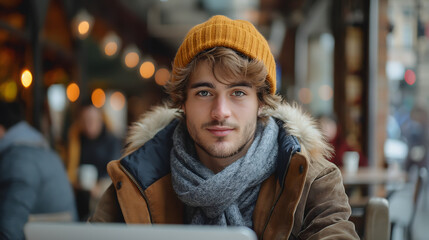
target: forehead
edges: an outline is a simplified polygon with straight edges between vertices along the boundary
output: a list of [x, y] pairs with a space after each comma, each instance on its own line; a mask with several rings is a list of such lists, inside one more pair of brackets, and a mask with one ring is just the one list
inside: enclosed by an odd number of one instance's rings
[[193, 83], [198, 82], [214, 82], [226, 85], [234, 84], [234, 83], [246, 81], [244, 74], [240, 76], [233, 73], [220, 64], [211, 64], [208, 60], [204, 60], [197, 63], [196, 64], [190, 76], [188, 86]]

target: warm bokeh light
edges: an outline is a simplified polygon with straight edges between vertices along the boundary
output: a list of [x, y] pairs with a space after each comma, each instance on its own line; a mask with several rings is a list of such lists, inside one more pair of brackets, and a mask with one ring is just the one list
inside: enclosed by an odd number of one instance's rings
[[17, 85], [15, 81], [6, 81], [0, 85], [0, 96], [3, 100], [7, 102], [11, 102], [15, 101], [16, 97], [17, 97], [18, 89]]
[[153, 75], [155, 71], [155, 67], [153, 63], [149, 61], [147, 61], [143, 63], [142, 64], [140, 67], [140, 74], [143, 78], [147, 79], [153, 76]]
[[102, 46], [103, 49], [102, 49], [106, 56], [111, 57], [116, 56], [121, 48], [121, 40], [119, 36], [115, 33], [113, 32], [109, 32], [103, 37], [101, 46]]
[[414, 84], [416, 80], [416, 76], [414, 72], [415, 71], [409, 70], [408, 69], [405, 73], [405, 76], [404, 77], [407, 84], [412, 85]]
[[155, 76], [155, 81], [157, 84], [162, 86], [166, 84], [170, 78], [170, 73], [168, 69], [164, 68], [161, 68], [157, 70]]
[[81, 21], [78, 25], [78, 31], [80, 35], [84, 35], [87, 34], [90, 28], [90, 25], [88, 21]]
[[79, 98], [80, 92], [79, 86], [75, 83], [72, 83], [68, 85], [66, 92], [67, 98], [70, 100], [68, 101], [74, 102]]
[[312, 94], [310, 89], [308, 88], [301, 88], [299, 91], [298, 96], [299, 100], [304, 104], [308, 104], [311, 103], [312, 99]]
[[26, 88], [30, 86], [32, 82], [33, 78], [31, 72], [28, 70], [24, 70], [21, 76], [21, 81], [22, 85]]
[[118, 49], [118, 47], [117, 43], [113, 42], [109, 42], [105, 45], [104, 50], [105, 54], [108, 56], [112, 56], [116, 54]]
[[105, 104], [105, 94], [103, 90], [99, 88], [97, 88], [92, 92], [91, 97], [92, 102], [95, 107], [100, 108]]
[[136, 67], [139, 62], [140, 58], [138, 53], [134, 52], [130, 52], [126, 54], [125, 59], [125, 64], [128, 68], [132, 68]]
[[125, 97], [121, 92], [115, 91], [110, 97], [110, 103], [113, 109], [117, 111], [122, 110], [125, 105]]
[[319, 95], [319, 96], [322, 100], [327, 101], [332, 99], [333, 95], [333, 89], [328, 85], [323, 85], [321, 86], [320, 87], [318, 91]]
[[94, 22], [94, 18], [84, 9], [80, 9], [77, 13], [73, 18], [72, 20], [73, 32], [78, 38], [83, 40], [87, 37], [88, 37]]

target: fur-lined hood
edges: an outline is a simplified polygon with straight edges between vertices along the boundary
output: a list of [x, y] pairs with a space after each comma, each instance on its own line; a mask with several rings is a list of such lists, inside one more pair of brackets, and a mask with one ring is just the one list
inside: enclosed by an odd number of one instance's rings
[[[300, 107], [296, 104], [291, 105], [287, 103], [283, 103], [278, 106], [276, 110], [269, 109], [265, 109], [262, 113], [263, 116], [270, 116], [283, 121], [285, 130], [297, 138], [301, 146], [301, 151], [303, 155], [309, 157], [310, 161], [317, 161], [324, 158], [329, 158], [332, 153], [332, 147], [328, 144], [318, 128], [316, 123], [308, 114], [304, 113]], [[155, 107], [150, 111], [142, 115], [139, 121], [135, 122], [129, 129], [129, 134], [126, 140], [126, 147], [124, 152], [124, 156], [128, 155], [138, 149], [157, 134], [162, 129], [170, 123], [174, 118], [181, 118], [180, 112], [176, 109], [169, 108], [163, 105]]]

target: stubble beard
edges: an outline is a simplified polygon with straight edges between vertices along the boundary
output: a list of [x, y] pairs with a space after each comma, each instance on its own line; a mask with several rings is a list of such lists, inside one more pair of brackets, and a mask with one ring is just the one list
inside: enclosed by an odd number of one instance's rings
[[[243, 134], [238, 137], [244, 137], [239, 139], [241, 144], [236, 148], [233, 145], [230, 149], [224, 146], [220, 146], [217, 144], [222, 144], [225, 140], [226, 137], [217, 137], [216, 143], [211, 146], [207, 146], [207, 144], [203, 144], [203, 142], [200, 138], [198, 134], [194, 134], [194, 137], [190, 134], [196, 145], [210, 156], [210, 157], [222, 159], [232, 157], [240, 153], [247, 146], [253, 141], [256, 129], [256, 121], [255, 124], [250, 123], [245, 126]], [[201, 130], [202, 131], [209, 126], [231, 126], [223, 122], [219, 122], [215, 121], [210, 123], [204, 124], [202, 125]], [[241, 132], [239, 127], [234, 126], [235, 131]]]

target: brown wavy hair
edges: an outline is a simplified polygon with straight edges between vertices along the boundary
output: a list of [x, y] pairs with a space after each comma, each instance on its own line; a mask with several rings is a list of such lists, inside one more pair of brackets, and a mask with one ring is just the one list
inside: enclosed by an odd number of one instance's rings
[[[219, 82], [223, 83], [227, 79], [236, 79], [240, 78], [249, 80], [253, 86], [257, 89], [257, 94], [260, 104], [264, 107], [275, 109], [281, 101], [281, 97], [270, 93], [270, 87], [268, 81], [266, 81], [267, 74], [267, 70], [262, 62], [254, 59], [250, 59], [246, 56], [232, 49], [224, 47], [215, 47], [199, 53], [186, 67], [182, 68], [173, 67], [173, 72], [175, 81], [169, 81], [165, 86], [165, 91], [169, 94], [170, 98], [168, 105], [173, 108], [179, 108], [185, 103], [188, 84], [190, 78], [197, 65], [202, 61], [207, 61], [212, 70], [214, 76]], [[223, 82], [219, 79], [224, 79]]]

